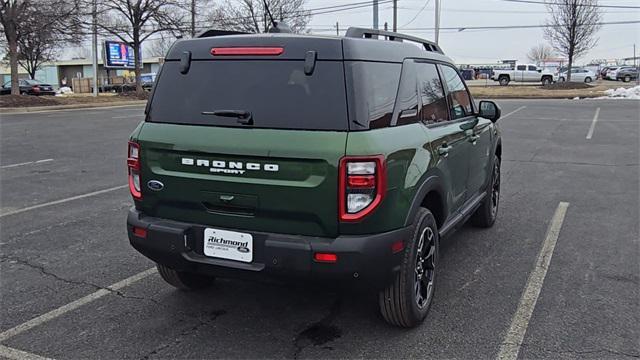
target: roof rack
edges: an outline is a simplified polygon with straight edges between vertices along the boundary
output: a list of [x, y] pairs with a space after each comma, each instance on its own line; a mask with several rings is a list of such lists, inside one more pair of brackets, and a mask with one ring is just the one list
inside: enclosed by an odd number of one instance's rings
[[213, 37], [220, 36], [232, 35], [249, 34], [246, 32], [227, 30], [223, 30], [209, 29], [203, 31], [199, 33], [194, 37], [198, 38]]
[[349, 27], [345, 36], [352, 38], [372, 38], [376, 39], [380, 36], [383, 36], [391, 41], [403, 42], [405, 40], [418, 43], [423, 45], [426, 51], [435, 52], [442, 54], [444, 54], [442, 50], [433, 42], [421, 38], [399, 33], [381, 30], [355, 27]]

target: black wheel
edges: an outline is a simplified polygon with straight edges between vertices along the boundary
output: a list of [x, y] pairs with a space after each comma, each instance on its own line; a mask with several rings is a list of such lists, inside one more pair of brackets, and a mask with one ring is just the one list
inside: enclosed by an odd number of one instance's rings
[[426, 317], [430, 308], [435, 291], [436, 269], [439, 247], [439, 238], [435, 218], [428, 209], [420, 208], [415, 218], [413, 228], [412, 237], [407, 241], [400, 270], [392, 284], [379, 293], [379, 305], [382, 316], [388, 323], [395, 326], [407, 328], [419, 325]]
[[592, 81], [591, 77], [586, 77], [584, 80], [585, 83], [591, 83]]
[[215, 278], [193, 273], [178, 271], [172, 269], [160, 264], [156, 264], [158, 272], [165, 281], [176, 288], [187, 291], [202, 289], [210, 286], [214, 282]]
[[500, 77], [499, 78], [499, 84], [502, 86], [506, 86], [508, 85], [510, 80], [509, 79], [507, 76], [502, 76]]
[[473, 215], [471, 220], [474, 225], [479, 227], [488, 228], [492, 226], [495, 222], [497, 215], [499, 203], [500, 189], [500, 159], [494, 155], [494, 163], [491, 181], [488, 193], [483, 202]]
[[547, 86], [547, 85], [551, 84], [552, 80], [550, 77], [546, 76], [542, 78], [542, 84], [543, 86]]
[[631, 76], [629, 75], [625, 75], [625, 77], [623, 79], [624, 82], [630, 82], [631, 80]]

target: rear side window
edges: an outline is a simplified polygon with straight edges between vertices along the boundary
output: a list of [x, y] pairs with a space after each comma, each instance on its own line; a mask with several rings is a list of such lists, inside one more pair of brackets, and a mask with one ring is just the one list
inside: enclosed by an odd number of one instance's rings
[[[187, 74], [181, 74], [179, 61], [169, 61], [165, 63], [157, 81], [147, 120], [152, 122], [237, 127], [249, 127], [239, 123], [237, 117], [228, 116], [229, 112], [242, 112], [251, 116], [254, 128], [333, 130], [348, 130], [348, 125], [343, 64], [339, 61], [317, 61], [314, 71], [310, 76], [304, 73], [304, 60], [219, 60], [217, 61], [192, 61]], [[226, 111], [226, 116], [214, 115], [222, 110]]]
[[435, 64], [416, 62], [417, 70], [419, 91], [422, 105], [421, 116], [422, 120], [429, 124], [447, 121], [448, 117], [448, 109], [445, 97], [443, 86], [437, 71]]
[[526, 66], [524, 65], [518, 65], [517, 68], [517, 70], [522, 71], [526, 70]]
[[348, 91], [350, 119], [361, 127], [374, 129], [390, 126], [400, 78], [401, 64], [357, 61], [345, 61], [346, 82]]
[[473, 109], [471, 99], [463, 81], [456, 70], [449, 66], [441, 66], [443, 78], [443, 80], [446, 84], [448, 95], [450, 109], [450, 119], [453, 120], [469, 116], [473, 114]]

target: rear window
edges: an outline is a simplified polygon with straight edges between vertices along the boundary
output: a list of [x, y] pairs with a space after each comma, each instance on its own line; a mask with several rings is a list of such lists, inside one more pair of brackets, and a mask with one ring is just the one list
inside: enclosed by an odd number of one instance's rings
[[[347, 130], [348, 126], [343, 65], [341, 61], [317, 61], [312, 75], [306, 75], [304, 71], [304, 60], [220, 60], [218, 61], [192, 61], [187, 74], [180, 74], [180, 62], [170, 61], [165, 63], [158, 79], [149, 111], [147, 121], [179, 124], [286, 129], [341, 130]], [[253, 126], [240, 124], [237, 118], [210, 114], [225, 110], [250, 113], [253, 120]]]

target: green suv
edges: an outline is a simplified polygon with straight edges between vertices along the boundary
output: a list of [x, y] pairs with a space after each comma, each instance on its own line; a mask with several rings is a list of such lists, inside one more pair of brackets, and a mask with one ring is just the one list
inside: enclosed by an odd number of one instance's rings
[[182, 289], [197, 289], [210, 285], [215, 277], [309, 279], [361, 285], [377, 290], [380, 310], [386, 321], [400, 327], [414, 327], [425, 318], [431, 304], [437, 279], [439, 241], [470, 219], [481, 227], [491, 227], [496, 218], [499, 198], [501, 146], [500, 133], [495, 123], [501, 112], [495, 103], [482, 100], [477, 107], [456, 68], [436, 44], [415, 37], [377, 30], [350, 28], [344, 37], [332, 37], [288, 34], [236, 35], [210, 30], [196, 38], [176, 42], [168, 53], [148, 102], [145, 119], [132, 133], [128, 147], [129, 186], [135, 205], [128, 213], [127, 228], [131, 245], [156, 263], [160, 274], [169, 284]]

